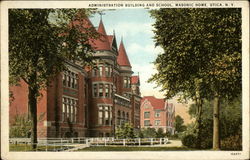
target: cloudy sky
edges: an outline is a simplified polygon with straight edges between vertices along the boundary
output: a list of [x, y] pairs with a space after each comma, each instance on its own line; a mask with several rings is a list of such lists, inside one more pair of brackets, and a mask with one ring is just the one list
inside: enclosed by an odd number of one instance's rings
[[[120, 9], [116, 10], [112, 10], [104, 11], [104, 15], [102, 17], [103, 21], [107, 34], [112, 35], [114, 30], [116, 35], [118, 47], [123, 36], [123, 41], [135, 76], [139, 71], [141, 86], [141, 92], [143, 96], [148, 95], [153, 95], [159, 98], [163, 97], [159, 90], [154, 88], [155, 84], [151, 84], [146, 82], [151, 75], [156, 72], [152, 63], [160, 52], [162, 52], [161, 48], [155, 48], [153, 38], [154, 34], [152, 30], [153, 29], [152, 24], [154, 23], [154, 19], [151, 18], [150, 15], [146, 9]], [[94, 26], [98, 27], [100, 20], [101, 15], [97, 14], [90, 18]]]

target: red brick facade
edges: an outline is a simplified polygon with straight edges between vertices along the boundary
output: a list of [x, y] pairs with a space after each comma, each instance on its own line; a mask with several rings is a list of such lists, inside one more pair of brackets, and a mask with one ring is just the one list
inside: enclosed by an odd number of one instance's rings
[[[88, 136], [92, 137], [113, 136], [117, 125], [121, 125], [125, 122], [129, 122], [133, 124], [135, 128], [140, 128], [140, 91], [139, 76], [132, 76], [133, 72], [122, 40], [118, 49], [115, 35], [107, 35], [102, 21], [101, 21], [97, 30], [102, 35], [100, 40], [94, 41], [92, 45], [95, 50], [94, 55], [97, 69], [93, 69], [87, 70], [76, 64], [68, 62], [68, 70], [60, 74], [53, 79], [50, 85], [47, 89], [42, 91], [42, 96], [38, 98], [38, 103], [37, 107], [38, 111], [38, 137], [81, 137]], [[21, 114], [28, 115], [28, 93], [27, 84], [23, 81], [21, 81], [19, 86], [10, 86], [10, 91], [13, 95], [13, 97], [10, 101], [10, 126], [16, 116]], [[133, 81], [132, 77], [136, 77], [137, 81]]]
[[172, 134], [174, 134], [175, 110], [174, 105], [171, 103], [169, 103], [163, 99], [158, 99], [153, 96], [145, 96], [147, 97], [143, 97], [141, 101], [141, 127], [144, 128], [151, 127], [149, 128], [154, 128], [157, 130], [158, 128], [162, 128], [165, 132], [167, 131]]

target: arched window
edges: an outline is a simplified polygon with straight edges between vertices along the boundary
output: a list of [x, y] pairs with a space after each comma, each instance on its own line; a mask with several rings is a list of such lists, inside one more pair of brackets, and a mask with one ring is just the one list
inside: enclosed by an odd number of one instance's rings
[[119, 109], [118, 111], [118, 116], [117, 117], [118, 121], [118, 125], [121, 125], [121, 113]]
[[118, 118], [121, 118], [121, 113], [119, 109], [118, 112]]
[[127, 122], [129, 122], [129, 113], [127, 113], [126, 116]]
[[125, 112], [123, 110], [122, 114], [122, 118], [125, 119]]

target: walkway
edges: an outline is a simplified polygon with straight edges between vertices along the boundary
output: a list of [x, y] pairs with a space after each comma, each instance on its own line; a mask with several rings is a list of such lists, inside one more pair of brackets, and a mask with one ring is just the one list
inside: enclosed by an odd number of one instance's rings
[[169, 143], [161, 145], [156, 145], [154, 146], [161, 147], [181, 147], [182, 145], [182, 144], [181, 140], [169, 140]]

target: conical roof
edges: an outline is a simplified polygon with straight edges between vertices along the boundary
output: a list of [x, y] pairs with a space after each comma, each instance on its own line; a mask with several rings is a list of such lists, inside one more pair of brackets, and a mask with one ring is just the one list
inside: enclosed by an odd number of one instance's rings
[[95, 50], [111, 50], [109, 40], [105, 30], [105, 28], [103, 24], [102, 20], [100, 20], [99, 26], [97, 30], [100, 35], [100, 38], [96, 40], [93, 42], [93, 46]]
[[117, 61], [120, 66], [127, 66], [131, 67], [127, 54], [124, 46], [123, 42], [122, 40], [119, 47]]

